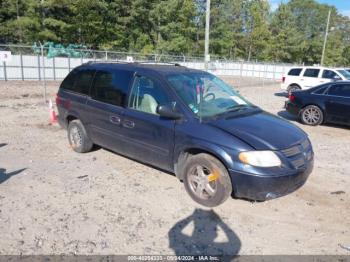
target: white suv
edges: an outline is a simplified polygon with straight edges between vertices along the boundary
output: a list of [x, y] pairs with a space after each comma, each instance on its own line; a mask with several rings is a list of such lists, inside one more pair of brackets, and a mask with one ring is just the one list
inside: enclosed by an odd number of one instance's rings
[[337, 68], [339, 69], [320, 67], [294, 67], [289, 70], [287, 74], [282, 77], [281, 89], [285, 90], [289, 92], [302, 89], [308, 89], [321, 84], [333, 81], [344, 80], [350, 80], [350, 72], [345, 69]]

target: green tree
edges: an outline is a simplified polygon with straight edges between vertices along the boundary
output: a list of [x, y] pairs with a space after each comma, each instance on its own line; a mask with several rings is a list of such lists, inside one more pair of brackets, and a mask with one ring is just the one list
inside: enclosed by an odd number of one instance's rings
[[245, 2], [244, 8], [245, 12], [244, 19], [244, 29], [246, 33], [244, 41], [247, 48], [247, 59], [248, 61], [253, 58], [259, 60], [265, 60], [269, 59], [267, 50], [269, 42], [271, 35], [269, 29], [268, 20], [270, 7], [268, 1], [262, 0], [250, 0]]
[[130, 15], [131, 5], [130, 1], [126, 0], [112, 0], [108, 1], [108, 5], [107, 10], [102, 23], [103, 29], [103, 33], [105, 36], [106, 41], [99, 46], [104, 49], [113, 49], [123, 51], [129, 51], [129, 33], [132, 29], [133, 26], [130, 22]]
[[[39, 41], [43, 42], [50, 41], [63, 44], [77, 43], [98, 49], [114, 49], [122, 51], [134, 51], [149, 54], [155, 52], [163, 54], [194, 55], [203, 56], [205, 23], [206, 0], [15, 0], [0, 0], [0, 42], [28, 44]], [[286, 3], [281, 3], [275, 12], [270, 12], [269, 0], [211, 0], [210, 45], [210, 55], [233, 59], [241, 59], [312, 64], [320, 63], [328, 11], [332, 11], [329, 34], [325, 56], [325, 65], [350, 65], [350, 18], [339, 14], [335, 7], [320, 3], [315, 0], [291, 0]]]
[[270, 48], [270, 55], [275, 61], [288, 62], [294, 62], [308, 64], [316, 64], [320, 63], [321, 59], [323, 44], [326, 28], [326, 23], [329, 9], [331, 10], [330, 31], [325, 56], [325, 65], [339, 65], [344, 63], [343, 53], [348, 43], [346, 39], [350, 29], [349, 22], [349, 18], [340, 15], [334, 7], [319, 3], [313, 0], [292, 0], [285, 4], [281, 4], [272, 17], [270, 25], [270, 29], [272, 34], [272, 38]]
[[271, 40], [269, 48], [269, 57], [274, 61], [288, 62], [291, 63], [300, 60], [301, 48], [300, 44], [303, 38], [302, 34], [295, 28], [295, 21], [289, 5], [282, 3], [275, 12], [272, 16], [270, 27], [271, 36]]
[[41, 30], [38, 35], [39, 40], [44, 41], [51, 41], [66, 44], [70, 43], [71, 39], [71, 35], [70, 34], [72, 26], [71, 21], [71, 17], [75, 16], [74, 10], [70, 0], [50, 0], [42, 2], [41, 10], [41, 14], [39, 14], [41, 22]]
[[33, 0], [22, 1], [6, 0], [2, 0], [0, 3], [0, 41], [4, 43], [29, 43], [36, 39], [37, 34], [40, 30], [40, 20], [37, 15], [39, 6], [37, 1]]
[[196, 10], [196, 6], [192, 0], [169, 0], [167, 1], [161, 1], [151, 13], [153, 24], [156, 31], [156, 49], [162, 53], [191, 54], [193, 50], [196, 37], [196, 26], [195, 22]]
[[243, 38], [243, 24], [242, 17], [243, 1], [239, 0], [223, 0], [225, 1], [213, 0], [211, 9], [210, 40], [210, 50], [213, 54], [230, 58], [235, 58], [239, 57], [243, 53], [241, 42]]

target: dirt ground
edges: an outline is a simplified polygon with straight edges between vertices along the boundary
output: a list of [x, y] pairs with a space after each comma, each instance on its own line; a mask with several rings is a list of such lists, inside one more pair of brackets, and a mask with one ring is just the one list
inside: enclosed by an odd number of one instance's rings
[[[321, 254], [350, 255], [346, 247], [350, 247], [350, 128], [335, 126], [306, 127], [296, 122], [282, 109], [285, 98], [280, 92], [279, 85], [251, 80], [225, 79], [237, 86], [241, 93], [251, 101], [268, 111], [286, 118], [299, 126], [308, 133], [313, 144], [315, 153], [315, 168], [306, 184], [299, 190], [287, 196], [265, 202], [254, 203], [244, 200], [230, 199], [215, 209], [203, 208], [192, 201], [176, 177], [102, 149], [85, 154], [77, 154], [69, 148], [65, 130], [49, 123], [47, 106], [43, 105], [42, 93], [43, 89], [41, 82], [0, 82], [0, 254], [195, 254]], [[54, 98], [59, 82], [49, 82], [48, 87], [49, 95]]]

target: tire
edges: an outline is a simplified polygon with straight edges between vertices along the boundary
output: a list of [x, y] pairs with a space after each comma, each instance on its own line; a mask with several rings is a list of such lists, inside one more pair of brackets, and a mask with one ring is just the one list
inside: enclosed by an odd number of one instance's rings
[[300, 86], [296, 85], [297, 84], [293, 84], [289, 86], [287, 90], [288, 91], [288, 95], [289, 95], [293, 92], [299, 90], [301, 90]]
[[207, 207], [214, 207], [223, 203], [232, 193], [232, 185], [231, 180], [226, 168], [219, 160], [212, 156], [204, 153], [200, 153], [189, 157], [185, 163], [184, 170], [184, 178], [183, 180], [186, 191], [195, 202]]
[[69, 143], [73, 150], [79, 153], [85, 153], [91, 151], [93, 144], [91, 140], [88, 136], [86, 131], [83, 125], [80, 120], [74, 120], [69, 123], [68, 128], [68, 137]]
[[322, 110], [317, 106], [313, 105], [309, 105], [302, 109], [300, 116], [302, 123], [308, 125], [312, 126], [316, 126], [322, 124], [324, 119], [324, 115]]

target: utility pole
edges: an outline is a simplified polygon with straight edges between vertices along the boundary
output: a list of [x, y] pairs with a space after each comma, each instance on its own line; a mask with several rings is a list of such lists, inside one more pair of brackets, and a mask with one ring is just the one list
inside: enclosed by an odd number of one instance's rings
[[208, 62], [210, 61], [209, 52], [209, 38], [210, 20], [210, 0], [207, 0], [206, 5], [206, 19], [205, 36], [205, 52], [204, 56], [205, 64], [205, 70], [208, 70]]
[[[16, 3], [16, 7], [17, 19], [17, 23], [19, 20], [19, 0], [17, 0]], [[22, 30], [20, 22], [18, 25], [19, 25], [19, 42], [22, 43]]]
[[16, 2], [16, 8], [17, 16], [17, 20], [19, 20], [19, 4], [18, 0]]
[[43, 44], [39, 41], [40, 46], [41, 50], [42, 65], [43, 71], [42, 70], [43, 74], [43, 80], [44, 96], [44, 102], [46, 105], [47, 101], [47, 91], [46, 80], [45, 65], [44, 48]]
[[325, 51], [326, 49], [328, 34], [329, 30], [329, 26], [331, 14], [331, 8], [328, 13], [327, 23], [325, 35], [323, 47], [321, 61], [321, 66], [323, 66], [324, 62]]

